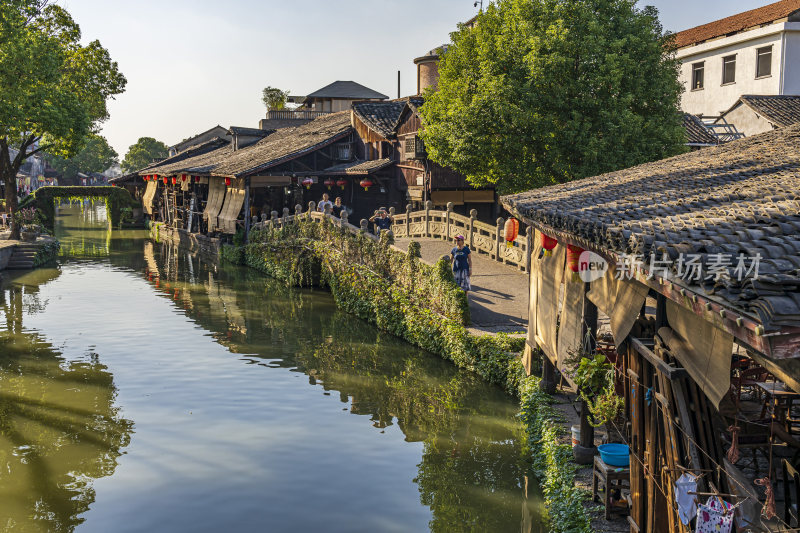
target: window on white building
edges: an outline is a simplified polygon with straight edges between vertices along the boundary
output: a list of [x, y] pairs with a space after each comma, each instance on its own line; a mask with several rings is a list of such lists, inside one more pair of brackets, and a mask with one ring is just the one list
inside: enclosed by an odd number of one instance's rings
[[704, 62], [701, 62], [692, 64], [692, 90], [696, 90], [703, 89], [704, 83]]
[[736, 63], [736, 55], [729, 56], [723, 57], [723, 76], [722, 85], [735, 83]]
[[756, 78], [766, 77], [771, 75], [772, 51], [772, 46], [757, 49], [757, 65]]

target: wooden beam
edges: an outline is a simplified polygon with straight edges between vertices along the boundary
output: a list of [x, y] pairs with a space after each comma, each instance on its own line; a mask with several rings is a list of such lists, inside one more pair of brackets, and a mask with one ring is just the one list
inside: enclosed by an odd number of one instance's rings
[[640, 354], [660, 372], [672, 380], [682, 379], [688, 377], [688, 373], [686, 369], [675, 367], [665, 362], [642, 343], [642, 341], [634, 337], [628, 337], [628, 341], [630, 341], [635, 350]]

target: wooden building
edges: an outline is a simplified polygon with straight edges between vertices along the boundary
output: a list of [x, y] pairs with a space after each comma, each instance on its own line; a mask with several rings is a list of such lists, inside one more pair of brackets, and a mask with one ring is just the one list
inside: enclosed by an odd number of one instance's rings
[[406, 191], [406, 200], [417, 208], [430, 199], [437, 208], [453, 202], [456, 212], [467, 215], [471, 209], [477, 209], [479, 218], [486, 220], [496, 218], [498, 213], [494, 188], [476, 189], [469, 184], [464, 176], [447, 167], [443, 167], [428, 159], [419, 132], [422, 126], [419, 111], [424, 102], [423, 98], [416, 96], [385, 102], [363, 102], [353, 104], [352, 119], [354, 127], [365, 146], [364, 158], [368, 160], [391, 159], [393, 175], [399, 189]]
[[305, 206], [311, 201], [318, 202], [326, 192], [333, 201], [339, 195], [352, 218], [367, 218], [379, 207], [398, 207], [403, 204], [404, 194], [384, 172], [391, 162], [387, 159], [364, 160], [365, 146], [352, 127], [349, 112], [340, 112], [320, 116], [303, 125], [270, 131], [233, 127], [229, 129], [229, 139], [216, 137], [138, 172], [147, 186], [142, 196], [145, 213], [154, 219], [193, 234], [235, 234], [241, 230], [247, 233], [254, 218], [262, 220], [287, 209], [293, 212], [297, 204]]
[[[791, 477], [800, 443], [796, 401], [800, 396], [800, 135], [800, 124], [633, 168], [502, 198], [505, 207], [536, 230], [536, 247], [531, 273], [527, 364], [534, 350], [544, 353], [543, 387], [570, 376], [565, 360], [573, 353], [606, 353], [614, 365], [617, 390], [625, 401], [624, 418], [616, 424], [617, 438], [630, 446], [630, 527], [632, 532], [695, 531], [680, 522], [674, 484], [685, 473], [697, 476], [696, 503], [723, 500], [736, 506], [732, 512], [741, 531], [762, 531], [766, 527], [795, 527], [798, 495]], [[769, 494], [777, 494], [777, 516], [772, 517]], [[582, 436], [582, 447], [595, 445]]]

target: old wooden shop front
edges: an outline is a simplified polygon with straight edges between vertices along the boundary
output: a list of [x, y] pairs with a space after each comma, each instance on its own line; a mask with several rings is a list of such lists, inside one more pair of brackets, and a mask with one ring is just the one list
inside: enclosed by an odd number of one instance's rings
[[[624, 413], [609, 425], [611, 439], [630, 445], [630, 531], [694, 531], [695, 520], [684, 526], [678, 510], [692, 511], [676, 499], [676, 481], [686, 474], [698, 483], [688, 496], [695, 511], [720, 506], [722, 526], [734, 520], [740, 528], [797, 527], [796, 451], [800, 448], [800, 420], [797, 407], [800, 383], [800, 125], [625, 170], [503, 198], [503, 205], [537, 230], [530, 286], [529, 349], [544, 352], [544, 386], [570, 374], [565, 362], [572, 353], [605, 354], [613, 366], [617, 394], [624, 396]], [[595, 445], [582, 434], [585, 447]]]

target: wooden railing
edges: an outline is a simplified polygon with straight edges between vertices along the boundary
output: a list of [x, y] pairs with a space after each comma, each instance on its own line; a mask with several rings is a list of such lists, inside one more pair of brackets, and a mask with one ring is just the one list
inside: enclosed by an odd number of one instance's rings
[[303, 110], [302, 110], [268, 110], [266, 117], [269, 120], [312, 120], [331, 113], [328, 112]]
[[[504, 237], [505, 219], [498, 218], [495, 226], [478, 221], [477, 212], [473, 209], [468, 217], [452, 212], [453, 204], [448, 202], [446, 210], [432, 210], [432, 204], [429, 200], [424, 211], [412, 211], [409, 204], [406, 214], [395, 214], [393, 208], [389, 209], [394, 221], [391, 230], [395, 238], [416, 237], [438, 239], [451, 241], [458, 235], [463, 235], [466, 243], [472, 251], [485, 255], [498, 262], [514, 266], [524, 272], [530, 272], [531, 256], [533, 249], [533, 229], [529, 227], [508, 246]], [[309, 202], [308, 211], [303, 213], [301, 205], [296, 205], [294, 215], [285, 207], [280, 217], [278, 211], [272, 211], [269, 220], [264, 214], [260, 221], [254, 216], [251, 226], [253, 230], [272, 228], [280, 228], [302, 217], [319, 222], [327, 218], [340, 227], [355, 233], [363, 233], [376, 240], [378, 236], [369, 233], [369, 222], [363, 218], [357, 226], [349, 223], [347, 211], [343, 211], [341, 218], [334, 217], [328, 208], [325, 213], [317, 211], [315, 202]]]
[[501, 217], [497, 219], [495, 226], [477, 220], [477, 211], [473, 209], [468, 217], [453, 212], [453, 203], [448, 203], [445, 211], [432, 209], [432, 202], [428, 201], [424, 210], [411, 212], [411, 205], [407, 206], [407, 214], [394, 215], [393, 233], [396, 238], [413, 237], [431, 238], [451, 241], [458, 235], [463, 235], [466, 243], [472, 251], [487, 255], [492, 259], [502, 263], [515, 266], [525, 272], [530, 272], [531, 256], [533, 249], [533, 229], [529, 227], [518, 235], [508, 247], [504, 237], [505, 220]]

